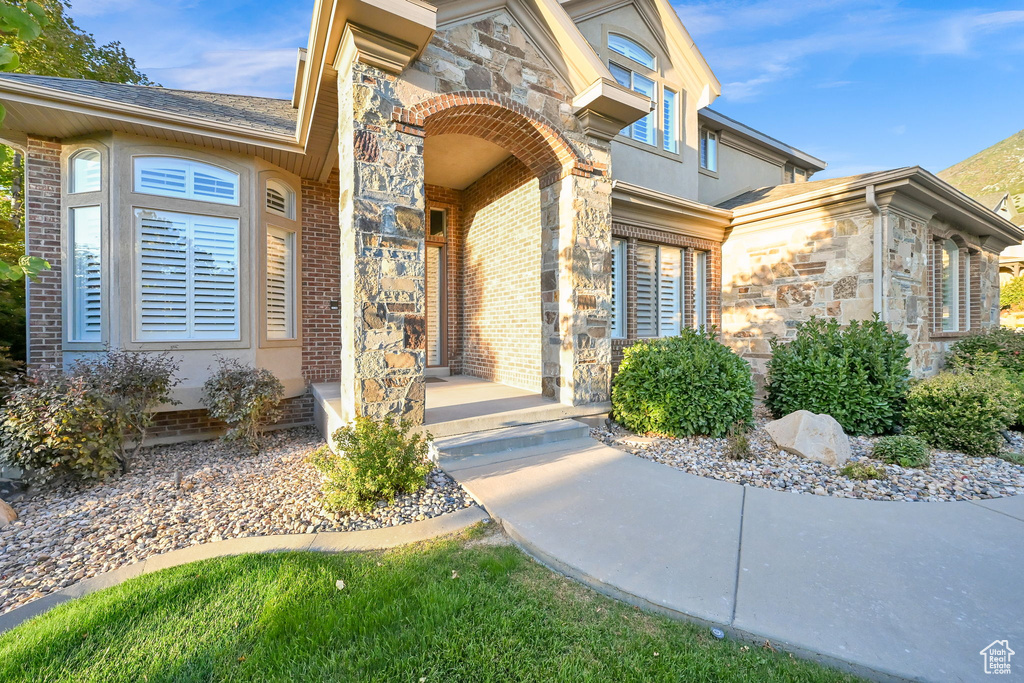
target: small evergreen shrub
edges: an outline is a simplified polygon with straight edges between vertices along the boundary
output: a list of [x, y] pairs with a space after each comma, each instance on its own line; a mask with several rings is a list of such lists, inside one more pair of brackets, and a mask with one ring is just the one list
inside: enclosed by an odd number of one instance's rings
[[796, 337], [788, 343], [777, 338], [771, 339], [772, 357], [767, 365], [767, 406], [777, 418], [801, 410], [830, 415], [837, 420], [848, 434], [871, 435], [890, 432], [899, 424], [909, 384], [910, 372], [907, 351], [909, 343], [905, 334], [890, 331], [877, 315], [870, 321], [854, 321], [844, 330], [835, 319], [813, 318], [798, 325]]
[[393, 503], [398, 494], [414, 492], [424, 487], [426, 476], [433, 468], [428, 456], [430, 436], [417, 433], [411, 434], [408, 422], [376, 421], [361, 416], [351, 425], [340, 428], [333, 436], [338, 454], [325, 447], [317, 450], [310, 457], [311, 462], [323, 475], [322, 492], [324, 505], [329, 509], [369, 512], [381, 499]]
[[58, 475], [69, 474], [85, 478], [101, 479], [127, 466], [126, 444], [133, 442], [137, 453], [152, 418], [152, 411], [159, 403], [172, 402], [170, 392], [177, 383], [175, 376], [179, 364], [167, 355], [116, 351], [78, 361], [66, 372], [57, 369], [41, 371], [12, 386], [0, 412], [0, 460], [33, 473], [36, 479], [44, 481]]
[[615, 419], [637, 433], [655, 433], [673, 436], [705, 435], [723, 437], [734, 423], [752, 421], [754, 387], [748, 363], [716, 340], [714, 331], [686, 329], [679, 336], [638, 342], [625, 350], [623, 360], [613, 381], [612, 400]]
[[924, 468], [930, 466], [930, 449], [924, 441], [913, 435], [884, 436], [875, 443], [873, 450], [874, 457], [887, 463], [898, 465], [905, 468]]
[[885, 471], [875, 465], [858, 461], [848, 461], [840, 470], [840, 474], [850, 479], [863, 481], [867, 480], [880, 479], [885, 477]]
[[908, 433], [919, 437], [933, 448], [961, 452], [969, 455], [982, 456], [997, 455], [1003, 440], [1001, 432], [1014, 422], [1017, 397], [1005, 379], [990, 374], [947, 371], [914, 384], [909, 393], [905, 415]]
[[951, 348], [947, 358], [947, 366], [953, 369], [963, 369], [971, 371], [988, 370], [997, 365], [1005, 370], [1024, 376], [1024, 334], [1016, 332], [1012, 329], [999, 327], [973, 333], [957, 341]]
[[226, 423], [229, 427], [223, 438], [226, 442], [238, 441], [256, 453], [260, 448], [260, 436], [267, 425], [280, 418], [279, 406], [284, 394], [283, 385], [270, 370], [245, 365], [232, 358], [218, 357], [218, 368], [204, 384], [203, 402], [210, 416]]
[[1024, 274], [1010, 280], [1000, 287], [1000, 306], [1002, 310], [1008, 310], [1016, 312], [1024, 310]]

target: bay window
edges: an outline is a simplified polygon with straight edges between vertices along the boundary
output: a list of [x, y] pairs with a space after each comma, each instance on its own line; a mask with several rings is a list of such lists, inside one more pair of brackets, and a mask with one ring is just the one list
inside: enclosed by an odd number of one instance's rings
[[296, 192], [281, 179], [269, 177], [265, 171], [260, 177], [264, 182], [264, 204], [261, 224], [265, 240], [263, 296], [263, 329], [260, 343], [274, 345], [288, 345], [299, 340], [298, 296], [300, 287], [298, 283], [300, 223], [297, 217]]
[[69, 341], [98, 342], [102, 341], [102, 304], [101, 243], [101, 208], [94, 205], [70, 208], [69, 233], [73, 266], [71, 275], [70, 320]]
[[137, 193], [194, 200], [239, 206], [239, 175], [217, 166], [189, 159], [161, 156], [140, 156], [134, 158], [134, 190]]

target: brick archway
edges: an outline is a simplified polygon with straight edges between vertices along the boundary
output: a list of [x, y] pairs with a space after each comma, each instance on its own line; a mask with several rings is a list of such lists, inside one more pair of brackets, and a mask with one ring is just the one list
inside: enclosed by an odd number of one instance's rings
[[434, 96], [407, 109], [397, 108], [394, 114], [395, 121], [424, 135], [463, 134], [478, 137], [498, 145], [520, 159], [545, 185], [569, 174], [590, 176], [595, 168], [581, 159], [573, 147], [555, 127], [519, 103], [499, 94], [468, 91]]

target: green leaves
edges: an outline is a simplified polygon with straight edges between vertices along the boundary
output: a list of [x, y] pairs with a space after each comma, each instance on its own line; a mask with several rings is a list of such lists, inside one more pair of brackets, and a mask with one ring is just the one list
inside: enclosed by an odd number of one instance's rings
[[985, 456], [998, 454], [1003, 441], [1001, 434], [1015, 419], [1015, 407], [1020, 399], [1006, 378], [984, 373], [973, 374], [966, 372], [943, 372], [938, 375], [917, 383], [911, 389], [907, 400], [906, 417], [909, 433], [918, 436], [934, 448], [961, 452], [968, 455]]
[[224, 437], [225, 441], [239, 440], [256, 453], [260, 448], [260, 437], [264, 427], [278, 419], [280, 415], [279, 406], [284, 394], [283, 385], [270, 370], [245, 365], [232, 358], [218, 357], [218, 369], [204, 384], [203, 402], [212, 418], [221, 420], [230, 426]]
[[702, 435], [723, 436], [736, 422], [746, 422], [752, 419], [754, 386], [748, 364], [715, 339], [715, 333], [686, 329], [677, 337], [638, 342], [625, 350], [623, 360], [613, 381], [612, 396], [615, 419], [638, 433], [651, 432], [676, 436]]
[[50, 268], [50, 264], [45, 260], [35, 256], [26, 255], [19, 258], [18, 262], [12, 265], [0, 260], [0, 280], [19, 280], [26, 276], [35, 280], [39, 273]]
[[777, 417], [802, 409], [833, 416], [850, 434], [878, 434], [890, 431], [898, 425], [910, 377], [907, 336], [892, 332], [876, 316], [872, 321], [855, 321], [844, 329], [836, 319], [813, 318], [798, 325], [796, 337], [788, 342], [775, 338], [771, 340], [772, 357], [768, 364], [766, 404]]
[[37, 2], [29, 2], [24, 9], [5, 1], [0, 3], [0, 33], [15, 36], [21, 40], [27, 42], [34, 40], [40, 36], [43, 27], [48, 23], [48, 19], [42, 7]]

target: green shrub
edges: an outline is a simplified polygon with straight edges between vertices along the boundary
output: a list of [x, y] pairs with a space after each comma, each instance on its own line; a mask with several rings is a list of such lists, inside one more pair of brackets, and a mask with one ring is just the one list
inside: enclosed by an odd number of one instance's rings
[[751, 457], [752, 453], [749, 435], [750, 433], [750, 424], [745, 422], [737, 422], [729, 428], [727, 435], [726, 450], [726, 458], [733, 460], [745, 460]]
[[1000, 327], [973, 333], [957, 341], [951, 348], [946, 360], [948, 367], [952, 369], [965, 369], [971, 371], [991, 369], [994, 364], [1016, 374], [1024, 375], [1024, 334], [1016, 332], [1012, 329]]
[[1019, 311], [1024, 310], [1024, 276], [1019, 276], [1010, 280], [1000, 287], [1000, 306], [1002, 310]]
[[752, 421], [754, 386], [748, 364], [715, 339], [715, 331], [686, 329], [679, 336], [638, 342], [625, 350], [623, 360], [613, 381], [612, 398], [615, 419], [633, 431], [640, 433], [650, 432], [674, 436], [704, 435], [722, 437], [734, 423]]
[[884, 470], [872, 464], [858, 461], [848, 461], [840, 470], [840, 474], [848, 478], [861, 481], [884, 478], [886, 475]]
[[260, 448], [260, 436], [266, 426], [279, 419], [281, 413], [279, 408], [284, 392], [283, 385], [270, 370], [245, 365], [232, 358], [218, 357], [218, 368], [204, 384], [203, 402], [211, 417], [225, 422], [229, 428], [223, 437], [225, 441], [238, 441], [256, 453]]
[[812, 318], [798, 326], [796, 337], [787, 343], [777, 338], [771, 339], [772, 357], [767, 366], [767, 406], [777, 418], [799, 410], [830, 415], [838, 421], [847, 433], [870, 435], [890, 432], [899, 424], [909, 384], [909, 359], [906, 353], [909, 343], [905, 334], [890, 331], [877, 315], [870, 321], [854, 321], [844, 330], [835, 319]]
[[918, 436], [933, 448], [962, 452], [969, 455], [987, 456], [997, 454], [1003, 441], [1001, 433], [1014, 421], [1017, 397], [1005, 379], [989, 374], [948, 371], [914, 384], [909, 392], [905, 414], [908, 433]]
[[171, 402], [170, 391], [176, 383], [177, 363], [166, 354], [157, 355], [131, 352], [111, 352], [78, 361], [66, 372], [54, 369], [39, 372], [12, 386], [0, 413], [0, 459], [28, 471], [39, 481], [65, 474], [100, 479], [127, 467], [126, 443], [134, 442], [137, 451], [152, 420], [151, 411], [160, 403]]
[[323, 475], [322, 491], [325, 508], [341, 510], [370, 511], [378, 501], [383, 500], [393, 503], [397, 494], [414, 492], [425, 486], [425, 477], [433, 468], [428, 456], [430, 435], [409, 434], [410, 427], [407, 422], [376, 421], [360, 416], [354, 424], [337, 430], [333, 436], [338, 454], [325, 447], [317, 450], [310, 457], [312, 463]]
[[884, 436], [875, 443], [873, 450], [874, 457], [887, 463], [898, 465], [905, 468], [924, 468], [930, 466], [930, 450], [927, 444], [921, 439], [913, 435]]

